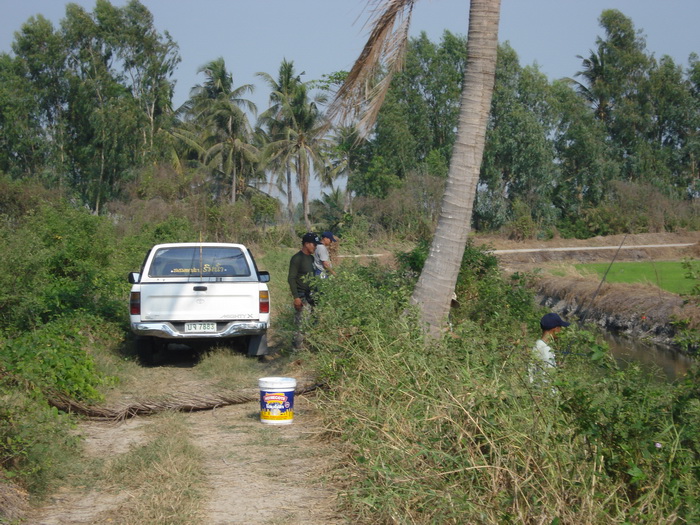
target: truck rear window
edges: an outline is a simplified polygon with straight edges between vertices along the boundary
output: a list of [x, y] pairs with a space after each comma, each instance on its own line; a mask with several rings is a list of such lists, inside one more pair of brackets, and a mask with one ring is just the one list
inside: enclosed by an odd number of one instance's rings
[[238, 248], [232, 247], [220, 247], [194, 246], [192, 247], [176, 247], [159, 249], [155, 254], [149, 270], [149, 277], [246, 277], [251, 275], [251, 270], [242, 251]]

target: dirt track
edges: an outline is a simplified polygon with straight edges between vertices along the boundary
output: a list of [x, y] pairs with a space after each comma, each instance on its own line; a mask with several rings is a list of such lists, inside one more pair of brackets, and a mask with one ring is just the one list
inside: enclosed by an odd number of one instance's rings
[[[651, 286], [640, 284], [619, 284], [601, 283], [599, 277], [570, 274], [563, 276], [554, 276], [544, 271], [536, 280], [538, 299], [541, 304], [561, 314], [585, 319], [609, 331], [675, 348], [675, 330], [673, 322], [682, 319], [688, 320], [690, 328], [700, 328], [700, 308], [676, 295]], [[480, 243], [488, 245], [493, 248], [505, 272], [528, 271], [558, 267], [572, 263], [626, 261], [679, 261], [687, 258], [700, 259], [700, 232], [670, 233], [601, 237], [585, 240], [566, 240], [562, 239], [516, 243], [511, 241], [479, 239]]]
[[684, 232], [679, 233], [637, 234], [597, 237], [583, 240], [573, 239], [555, 239], [543, 241], [533, 240], [519, 242], [485, 236], [475, 238], [475, 243], [492, 247], [505, 267], [516, 266], [527, 268], [561, 262], [587, 262], [610, 261], [617, 254], [616, 261], [653, 260], [680, 260], [686, 257], [700, 257], [700, 232]]
[[[183, 415], [192, 433], [193, 441], [204, 455], [203, 466], [205, 476], [204, 491], [206, 495], [198, 513], [201, 518], [191, 525], [254, 525], [258, 524], [329, 525], [344, 523], [335, 512], [338, 489], [332, 480], [332, 469], [337, 453], [329, 443], [319, 437], [323, 430], [317, 413], [307, 395], [295, 398], [295, 417], [292, 425], [265, 425], [259, 421], [259, 405], [255, 403], [238, 404]], [[24, 523], [35, 525], [68, 525], [114, 523], [134, 523], [119, 519], [124, 510], [139, 504], [140, 495], [114, 486], [97, 484], [90, 487], [64, 487], [48, 499], [47, 503], [31, 512]], [[87, 456], [109, 461], [143, 444], [151, 418], [137, 417], [120, 423], [83, 422], [78, 432], [85, 437], [85, 452]], [[152, 369], [164, 388], [179, 392], [185, 386], [190, 389], [204, 389], [212, 387], [197, 380], [191, 367], [162, 366]]]

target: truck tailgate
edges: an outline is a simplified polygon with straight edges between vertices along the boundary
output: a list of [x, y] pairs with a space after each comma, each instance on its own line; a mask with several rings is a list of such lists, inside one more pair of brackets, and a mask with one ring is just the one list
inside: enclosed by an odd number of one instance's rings
[[197, 282], [145, 283], [141, 286], [141, 320], [183, 321], [228, 320], [240, 319], [244, 320], [257, 319], [259, 310], [259, 284], [255, 282], [242, 282]]

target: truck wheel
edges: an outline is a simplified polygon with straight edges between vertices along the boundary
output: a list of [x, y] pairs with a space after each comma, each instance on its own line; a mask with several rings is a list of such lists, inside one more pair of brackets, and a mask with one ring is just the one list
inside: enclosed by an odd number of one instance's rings
[[156, 364], [156, 355], [163, 345], [153, 337], [147, 336], [149, 337], [137, 337], [135, 343], [138, 356], [141, 363], [145, 366], [150, 366]]
[[249, 357], [266, 355], [268, 350], [267, 349], [267, 334], [260, 335], [254, 335], [249, 337], [248, 348], [248, 355]]

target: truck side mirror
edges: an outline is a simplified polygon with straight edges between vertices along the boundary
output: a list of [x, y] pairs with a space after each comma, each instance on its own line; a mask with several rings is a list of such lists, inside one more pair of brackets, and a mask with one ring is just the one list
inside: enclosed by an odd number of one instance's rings
[[270, 281], [270, 275], [268, 271], [259, 271], [258, 273], [259, 277], [259, 281], [263, 283], [266, 283]]
[[139, 282], [140, 280], [140, 273], [136, 272], [130, 272], [128, 275], [128, 282], [131, 284], [135, 284]]

